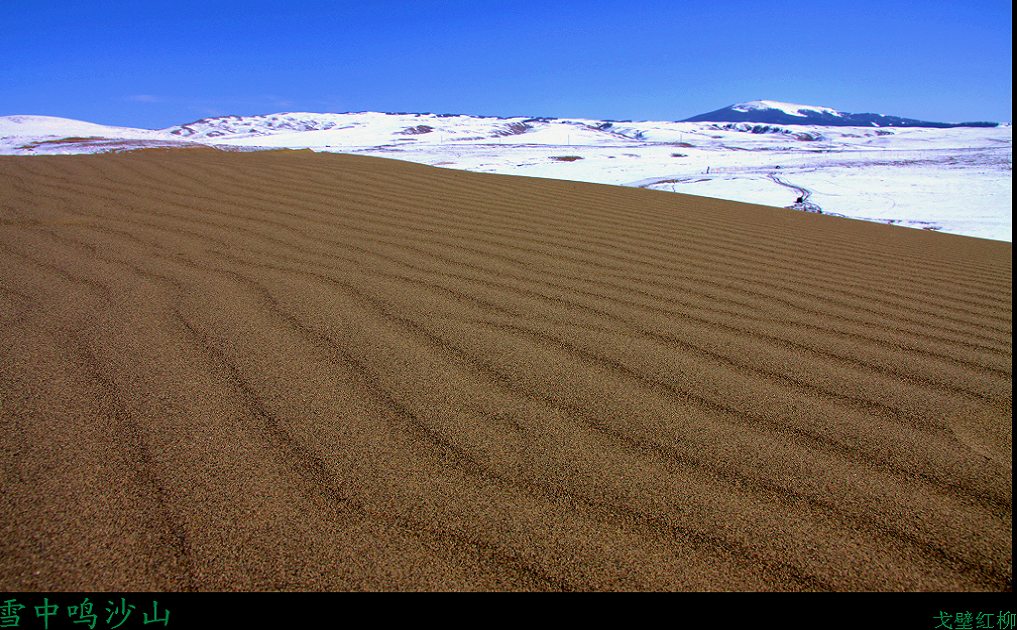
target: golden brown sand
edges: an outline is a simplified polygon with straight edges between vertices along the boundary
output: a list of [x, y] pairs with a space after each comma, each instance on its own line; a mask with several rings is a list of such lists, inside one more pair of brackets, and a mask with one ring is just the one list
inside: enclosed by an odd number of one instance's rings
[[0, 159], [0, 589], [351, 589], [1012, 590], [1012, 248], [1009, 244], [654, 191], [460, 172], [372, 158], [288, 152], [233, 154], [204, 150], [150, 151], [118, 155]]

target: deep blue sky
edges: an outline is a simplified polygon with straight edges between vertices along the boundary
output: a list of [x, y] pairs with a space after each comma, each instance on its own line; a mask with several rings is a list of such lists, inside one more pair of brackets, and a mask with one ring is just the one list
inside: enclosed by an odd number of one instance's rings
[[715, 0], [701, 2], [435, 1], [362, 0], [355, 2], [133, 0], [129, 2], [18, 0], [4, 3], [0, 17], [0, 114], [46, 114], [128, 126], [163, 127], [213, 115], [305, 111], [421, 111], [505, 115], [517, 114], [622, 119], [679, 119], [745, 100], [771, 99], [943, 121], [1012, 119], [1012, 1], [865, 0], [746, 2]]

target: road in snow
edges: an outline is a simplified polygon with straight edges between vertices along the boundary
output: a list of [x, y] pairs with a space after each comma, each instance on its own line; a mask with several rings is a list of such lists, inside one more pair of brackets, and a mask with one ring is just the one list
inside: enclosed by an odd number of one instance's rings
[[822, 209], [816, 204], [810, 200], [813, 192], [800, 186], [789, 183], [785, 181], [775, 174], [769, 174], [770, 179], [779, 185], [792, 190], [798, 195], [791, 207], [797, 210], [816, 213], [823, 213]]

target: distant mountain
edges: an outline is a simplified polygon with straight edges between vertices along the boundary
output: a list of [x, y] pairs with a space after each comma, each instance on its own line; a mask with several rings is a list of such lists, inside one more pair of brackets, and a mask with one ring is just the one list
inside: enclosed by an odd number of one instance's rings
[[758, 123], [784, 125], [856, 126], [888, 127], [920, 127], [941, 128], [964, 127], [996, 127], [999, 123], [991, 122], [973, 122], [951, 123], [932, 122], [879, 114], [865, 113], [857, 114], [842, 112], [831, 108], [762, 100], [757, 100], [733, 105], [714, 111], [689, 118], [682, 122], [709, 122]]
[[[909, 133], [925, 134], [923, 127], [947, 127], [956, 126], [885, 116], [848, 114], [829, 108], [756, 100], [683, 121], [620, 121], [520, 116], [508, 117], [446, 114], [361, 112], [339, 113], [288, 112], [260, 115], [211, 117], [159, 130], [118, 127], [54, 117], [26, 115], [0, 116], [0, 154], [89, 153], [152, 147], [213, 146], [229, 150], [253, 150], [269, 148], [307, 148], [330, 151], [430, 151], [443, 155], [448, 147], [475, 145], [531, 147], [542, 146], [575, 147], [633, 147], [656, 143], [692, 147], [706, 144], [741, 147], [747, 139], [737, 136], [771, 136], [785, 141], [853, 143], [855, 138], [876, 138], [904, 132], [900, 127], [912, 127]], [[999, 127], [994, 123], [964, 123], [974, 127]]]

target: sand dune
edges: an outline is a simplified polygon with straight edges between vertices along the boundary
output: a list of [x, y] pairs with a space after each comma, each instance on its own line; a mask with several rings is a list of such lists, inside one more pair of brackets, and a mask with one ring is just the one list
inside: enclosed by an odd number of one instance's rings
[[232, 154], [201, 149], [90, 156], [0, 158], [0, 587], [6, 590], [361, 589], [1012, 590], [1012, 246], [1000, 243], [655, 191], [460, 172], [371, 158], [291, 152]]

